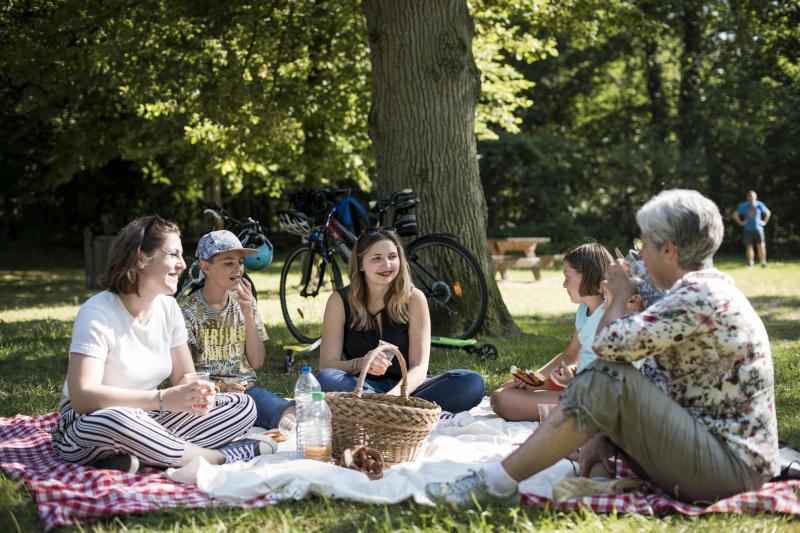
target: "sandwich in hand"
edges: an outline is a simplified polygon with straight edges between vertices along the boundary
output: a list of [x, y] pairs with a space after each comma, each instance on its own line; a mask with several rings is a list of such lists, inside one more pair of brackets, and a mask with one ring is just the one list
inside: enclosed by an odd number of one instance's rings
[[511, 374], [516, 378], [531, 386], [538, 387], [543, 386], [546, 380], [542, 373], [532, 370], [528, 370], [519, 368], [512, 364], [511, 369]]

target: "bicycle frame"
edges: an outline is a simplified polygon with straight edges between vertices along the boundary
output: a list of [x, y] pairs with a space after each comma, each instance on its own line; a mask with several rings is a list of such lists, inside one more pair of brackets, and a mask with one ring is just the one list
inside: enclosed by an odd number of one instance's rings
[[[335, 260], [332, 251], [327, 247], [325, 236], [331, 226], [331, 223], [336, 212], [335, 206], [330, 210], [325, 223], [321, 228], [313, 230], [309, 238], [310, 247], [312, 251], [319, 253], [326, 265]], [[327, 268], [319, 270], [318, 278], [314, 287], [313, 291], [309, 292], [309, 283], [312, 281], [313, 261], [309, 261], [304, 270], [302, 282], [303, 287], [299, 293], [304, 297], [317, 296], [324, 282], [324, 278]]]
[[[349, 189], [332, 190], [322, 188], [302, 193], [297, 203], [292, 202], [309, 221], [315, 219], [318, 223], [312, 228], [302, 228], [298, 235], [306, 235], [306, 243], [290, 254], [281, 275], [281, 306], [287, 325], [294, 336], [305, 343], [320, 336], [317, 323], [321, 318], [320, 310], [312, 304], [315, 299], [331, 290], [326, 278], [330, 276], [334, 289], [342, 287], [341, 263], [336, 259], [337, 255], [348, 264], [357, 243], [357, 231], [354, 216], [371, 227], [377, 218], [379, 227], [383, 220], [394, 211], [394, 223], [398, 223], [398, 234], [412, 239], [405, 245], [410, 270], [418, 287], [426, 297], [429, 307], [436, 310], [440, 317], [451, 317], [456, 328], [462, 328], [459, 338], [473, 335], [485, 316], [488, 294], [484, 276], [476, 259], [460, 244], [454, 235], [439, 233], [418, 236], [416, 219], [407, 215], [419, 202], [412, 190], [397, 191], [385, 200], [370, 203], [372, 217], [350, 193]], [[440, 260], [445, 257], [443, 266], [436, 263], [437, 253]], [[295, 222], [289, 219], [286, 226], [293, 229]], [[454, 276], [447, 271], [457, 265]], [[291, 287], [286, 284], [290, 277], [293, 281]], [[287, 298], [296, 298], [290, 306]]]

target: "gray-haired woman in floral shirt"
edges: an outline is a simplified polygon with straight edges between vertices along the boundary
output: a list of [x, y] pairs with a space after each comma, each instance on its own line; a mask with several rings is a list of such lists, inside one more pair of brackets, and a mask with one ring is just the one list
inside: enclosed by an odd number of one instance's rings
[[[757, 488], [779, 472], [773, 365], [768, 338], [764, 325], [731, 277], [713, 268], [712, 258], [722, 241], [723, 225], [717, 205], [694, 190], [666, 190], [650, 200], [636, 214], [643, 242], [641, 255], [656, 286], [670, 290], [665, 297], [638, 314], [623, 316], [625, 304], [636, 288], [626, 275], [621, 260], [608, 269], [607, 289], [610, 300], [596, 334], [594, 348], [599, 357], [562, 392], [560, 406], [522, 446], [504, 460], [448, 484], [430, 484], [426, 489], [432, 500], [459, 506], [472, 506], [473, 496], [480, 502], [507, 502], [516, 498], [518, 482], [546, 468], [580, 447], [579, 460], [583, 476], [597, 463], [608, 465], [614, 444], [630, 458], [640, 472], [675, 497], [686, 501], [712, 501]], [[626, 362], [652, 357], [665, 385], [665, 392]]]

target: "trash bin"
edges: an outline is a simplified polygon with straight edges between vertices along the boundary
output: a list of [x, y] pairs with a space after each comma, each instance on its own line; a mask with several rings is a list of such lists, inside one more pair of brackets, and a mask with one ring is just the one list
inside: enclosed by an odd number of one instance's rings
[[86, 289], [100, 289], [99, 277], [106, 272], [108, 265], [111, 246], [115, 236], [107, 235], [93, 235], [90, 231], [85, 230], [83, 235], [84, 253], [84, 263], [86, 271], [85, 280]]

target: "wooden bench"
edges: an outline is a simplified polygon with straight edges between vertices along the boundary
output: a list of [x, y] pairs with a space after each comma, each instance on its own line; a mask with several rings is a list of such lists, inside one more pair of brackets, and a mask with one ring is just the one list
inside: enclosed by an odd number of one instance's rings
[[[552, 240], [548, 237], [510, 237], [510, 238], [487, 239], [492, 259], [493, 273], [499, 272], [502, 279], [507, 279], [507, 269], [512, 268], [531, 268], [536, 281], [541, 279], [541, 268], [545, 268], [557, 260], [557, 256], [548, 256], [536, 257], [535, 250], [537, 245], [548, 243]], [[522, 255], [512, 255], [507, 252], [522, 252]]]

